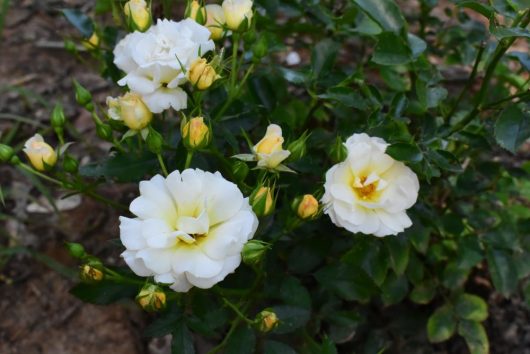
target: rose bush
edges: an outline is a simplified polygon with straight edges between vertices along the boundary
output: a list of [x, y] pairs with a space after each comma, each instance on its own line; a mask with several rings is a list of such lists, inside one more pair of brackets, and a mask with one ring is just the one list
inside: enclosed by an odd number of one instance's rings
[[[459, 335], [473, 354], [491, 351], [486, 329], [489, 294], [525, 296], [530, 304], [529, 180], [530, 166], [524, 159], [530, 134], [528, 46], [530, 11], [523, 1], [420, 1], [414, 6], [391, 0], [312, 1], [190, 1], [180, 7], [169, 1], [98, 1], [93, 14], [71, 9], [62, 12], [79, 31], [83, 52], [68, 39], [68, 49], [99, 64], [104, 78], [117, 83], [106, 104], [81, 83], [73, 81], [76, 100], [92, 116], [96, 135], [111, 147], [100, 155], [72, 156], [66, 151], [75, 137], [66, 130], [68, 120], [59, 104], [52, 112], [46, 142], [39, 134], [26, 141], [27, 164], [14, 146], [0, 145], [0, 159], [57, 186], [120, 209], [120, 246], [115, 246], [115, 264], [78, 244], [68, 243], [70, 253], [81, 262], [80, 282], [70, 292], [85, 301], [102, 305], [133, 298], [143, 310], [160, 313], [146, 329], [147, 336], [172, 335], [172, 353], [196, 353], [199, 341], [211, 353], [427, 353], [433, 343], [450, 352]], [[98, 185], [139, 184], [139, 195], [110, 200], [99, 193]]]

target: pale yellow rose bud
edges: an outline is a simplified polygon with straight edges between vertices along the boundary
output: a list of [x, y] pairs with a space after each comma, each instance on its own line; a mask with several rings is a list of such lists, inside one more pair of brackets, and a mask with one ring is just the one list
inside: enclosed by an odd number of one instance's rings
[[108, 97], [107, 100], [108, 110], [108, 114], [110, 118], [123, 121], [126, 126], [132, 130], [136, 131], [140, 131], [147, 127], [152, 120], [153, 116], [141, 98], [138, 94], [129, 92], [122, 96], [117, 98]]
[[166, 295], [164, 291], [159, 287], [153, 284], [148, 284], [143, 287], [139, 293], [136, 298], [137, 303], [147, 312], [155, 312], [163, 310], [166, 306]]
[[100, 39], [97, 33], [94, 31], [90, 37], [86, 40], [83, 41], [82, 44], [84, 47], [90, 50], [98, 47], [100, 43]]
[[210, 141], [210, 130], [208, 126], [204, 123], [204, 117], [195, 117], [186, 122], [182, 127], [181, 132], [184, 144], [187, 148], [192, 149], [198, 149], [206, 147]]
[[214, 68], [208, 63], [206, 59], [202, 58], [199, 58], [191, 64], [190, 69], [187, 74], [189, 80], [196, 88], [200, 90], [204, 90], [210, 87], [220, 76], [218, 76]]
[[274, 202], [272, 189], [269, 187], [261, 186], [253, 192], [250, 198], [250, 203], [252, 206], [253, 210], [257, 216], [266, 216], [273, 212], [274, 206]]
[[147, 4], [145, 0], [129, 0], [124, 6], [124, 13], [127, 18], [130, 22], [133, 27], [138, 30], [142, 32], [146, 31], [150, 27], [151, 23], [151, 14]]
[[79, 275], [82, 281], [91, 283], [98, 282], [102, 280], [103, 280], [104, 276], [103, 272], [101, 270], [94, 266], [89, 264], [86, 264], [81, 266]]
[[190, 2], [186, 11], [186, 16], [194, 20], [198, 23], [202, 25], [206, 23], [207, 13], [205, 7], [200, 4], [198, 0], [194, 0]]
[[[222, 4], [223, 9], [227, 27], [232, 30], [235, 31], [248, 29], [250, 25], [253, 14], [252, 8], [253, 2], [250, 0], [224, 0]], [[247, 27], [245, 28], [239, 28], [245, 20]]]
[[319, 204], [317, 200], [314, 196], [310, 194], [305, 194], [307, 195], [304, 195], [298, 206], [297, 211], [298, 216], [302, 219], [308, 219], [314, 217], [318, 212], [319, 208]]
[[290, 155], [289, 151], [283, 149], [282, 145], [284, 141], [281, 128], [277, 124], [272, 124], [268, 126], [265, 136], [253, 148], [253, 149], [258, 161], [258, 166], [270, 168], [275, 168]]
[[262, 310], [256, 317], [255, 322], [259, 331], [266, 333], [271, 331], [278, 326], [279, 322], [279, 319], [275, 313], [271, 310]]
[[221, 6], [216, 4], [210, 4], [205, 6], [207, 20], [205, 25], [211, 33], [211, 39], [216, 40], [222, 39], [224, 34], [224, 29], [223, 27], [226, 23], [224, 12]]
[[36, 170], [41, 171], [45, 171], [47, 167], [53, 167], [57, 160], [57, 155], [54, 149], [48, 144], [44, 141], [43, 137], [39, 134], [35, 134], [32, 138], [28, 139], [25, 144], [23, 150], [27, 156], [31, 164]]

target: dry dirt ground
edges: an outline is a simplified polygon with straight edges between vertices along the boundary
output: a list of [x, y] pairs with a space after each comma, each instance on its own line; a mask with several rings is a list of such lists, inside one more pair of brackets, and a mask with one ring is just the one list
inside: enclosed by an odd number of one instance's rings
[[[30, 257], [19, 254], [0, 258], [0, 354], [91, 354], [95, 353], [130, 354], [157, 354], [167, 351], [167, 341], [150, 342], [141, 335], [146, 322], [145, 316], [132, 302], [101, 307], [83, 303], [67, 293], [73, 282]], [[88, 114], [75, 104], [71, 79], [76, 78], [94, 92], [101, 102], [112, 89], [112, 85], [100, 79], [96, 69], [78, 60], [62, 48], [63, 37], [76, 34], [56, 10], [63, 7], [80, 7], [88, 11], [93, 5], [93, 1], [18, 0], [11, 3], [0, 44], [0, 134], [7, 134], [15, 128], [17, 136], [29, 137], [35, 129], [48, 124], [51, 102], [62, 102], [74, 133], [85, 139], [73, 147], [74, 151], [89, 151], [92, 157], [102, 153], [106, 147], [86, 143], [94, 135], [92, 122]], [[36, 203], [42, 194], [19, 171], [0, 165], [0, 185], [6, 188], [6, 205], [4, 210], [0, 209], [0, 247], [15, 246], [30, 247], [70, 267], [75, 265], [64, 249], [64, 241], [82, 242], [88, 250], [111, 264], [120, 259], [109, 242], [118, 235], [116, 212], [87, 199], [82, 199], [79, 205], [66, 205], [61, 213], [35, 212]], [[493, 354], [530, 354], [530, 315], [523, 302], [517, 299], [505, 300], [494, 294], [490, 296], [491, 314], [487, 324]], [[114, 190], [102, 191], [112, 200], [129, 200], [136, 187], [132, 186]], [[442, 346], [437, 349], [438, 353], [457, 354], [466, 352], [462, 342], [456, 341], [450, 347]]]

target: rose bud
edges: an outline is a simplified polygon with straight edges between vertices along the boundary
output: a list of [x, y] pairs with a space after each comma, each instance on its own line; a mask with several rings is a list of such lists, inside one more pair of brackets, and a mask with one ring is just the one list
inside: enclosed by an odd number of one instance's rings
[[243, 246], [242, 256], [243, 262], [248, 265], [257, 265], [263, 258], [266, 252], [270, 247], [267, 243], [257, 240], [251, 240]]
[[205, 147], [209, 144], [210, 140], [210, 130], [208, 126], [204, 123], [204, 117], [196, 117], [184, 122], [181, 128], [181, 132], [184, 145], [189, 149], [195, 150], [196, 149], [200, 149]]
[[86, 49], [90, 50], [94, 49], [98, 47], [100, 43], [100, 39], [95, 30], [88, 39], [82, 41], [82, 43], [81, 43]]
[[153, 115], [141, 98], [138, 94], [129, 92], [122, 96], [117, 98], [108, 97], [107, 100], [108, 110], [108, 114], [111, 119], [120, 120], [129, 128], [134, 131], [140, 131], [147, 127], [152, 120]]
[[9, 146], [4, 144], [0, 144], [0, 162], [9, 162], [14, 155], [14, 151], [12, 147]]
[[73, 80], [74, 85], [75, 89], [75, 97], [77, 102], [88, 110], [93, 112], [94, 107], [92, 103], [92, 96], [90, 92], [75, 80]]
[[310, 194], [306, 194], [300, 199], [296, 205], [296, 212], [298, 216], [302, 219], [308, 219], [312, 218], [318, 214], [319, 208], [319, 204], [317, 200], [314, 196]]
[[136, 300], [139, 305], [143, 309], [147, 312], [157, 312], [165, 309], [166, 305], [166, 295], [164, 291], [159, 287], [153, 284], [146, 284], [141, 290], [137, 296], [136, 295]]
[[269, 310], [262, 310], [256, 317], [255, 322], [257, 327], [260, 332], [265, 333], [269, 332], [276, 328], [279, 324], [279, 320], [277, 316], [273, 311]]
[[198, 0], [194, 0], [190, 2], [189, 1], [185, 13], [185, 17], [191, 18], [192, 19], [203, 26], [206, 22], [207, 14], [205, 7], [200, 4]]
[[270, 187], [261, 186], [252, 193], [250, 197], [250, 202], [252, 206], [253, 210], [257, 216], [266, 216], [272, 213], [274, 209], [274, 205], [273, 192]]
[[223, 27], [226, 23], [226, 21], [223, 9], [220, 5], [214, 4], [210, 4], [205, 6], [206, 14], [207, 19], [205, 25], [211, 33], [211, 40], [217, 40], [222, 39], [225, 31]]
[[87, 264], [82, 265], [80, 268], [80, 273], [79, 275], [81, 280], [88, 283], [94, 283], [103, 280], [104, 276], [103, 272], [100, 270], [98, 265], [96, 264], [87, 263]]
[[57, 160], [57, 155], [54, 149], [48, 144], [44, 141], [43, 137], [39, 134], [35, 134], [34, 136], [26, 141], [23, 151], [25, 152], [31, 164], [36, 170], [40, 171], [44, 171], [54, 166]]
[[190, 69], [187, 73], [188, 80], [192, 83], [191, 84], [199, 90], [205, 90], [211, 86], [216, 80], [220, 78], [213, 67], [203, 58], [199, 58], [191, 64]]
[[224, 0], [222, 4], [222, 9], [223, 9], [227, 27], [231, 30], [235, 31], [248, 29], [250, 26], [251, 20], [253, 16], [253, 12], [252, 8], [253, 2], [250, 0]]
[[288, 157], [290, 161], [295, 161], [300, 159], [304, 156], [305, 156], [307, 149], [306, 142], [309, 136], [305, 131], [298, 139], [294, 141], [289, 144], [287, 150], [292, 154]]
[[284, 150], [282, 146], [284, 139], [282, 136], [282, 131], [281, 127], [275, 124], [270, 124], [267, 129], [264, 138], [253, 147], [253, 150], [257, 158], [259, 167], [264, 167], [274, 169], [291, 154], [288, 150]]
[[124, 9], [124, 13], [128, 20], [132, 28], [141, 32], [145, 32], [151, 25], [151, 13], [148, 5], [145, 0], [130, 0], [125, 4]]

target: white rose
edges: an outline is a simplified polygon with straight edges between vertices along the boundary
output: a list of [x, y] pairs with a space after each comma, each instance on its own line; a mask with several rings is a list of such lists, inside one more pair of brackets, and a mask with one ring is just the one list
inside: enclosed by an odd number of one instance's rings
[[121, 255], [131, 269], [139, 276], [153, 276], [156, 282], [170, 284], [172, 289], [178, 292], [188, 291], [191, 287], [208, 288], [221, 281], [230, 273], [234, 272], [241, 262], [241, 252], [245, 243], [252, 238], [258, 225], [258, 221], [249, 204], [236, 185], [226, 180], [217, 172], [213, 174], [196, 169], [187, 169], [181, 173], [177, 170], [165, 178], [157, 174], [151, 180], [140, 182], [140, 196], [131, 202], [130, 209], [136, 218], [120, 217], [120, 238], [126, 249]]
[[325, 193], [322, 200], [325, 206], [324, 212], [329, 215], [334, 224], [354, 233], [372, 234], [379, 237], [390, 235], [396, 235], [412, 225], [410, 218], [406, 215], [406, 210], [414, 205], [417, 199], [419, 188], [418, 178], [415, 173], [401, 162], [395, 160], [384, 152], [388, 144], [382, 139], [368, 136], [367, 134], [355, 134], [346, 141], [345, 145], [348, 151], [348, 156], [345, 161], [334, 166], [326, 172]]
[[128, 35], [120, 41], [114, 50], [114, 63], [127, 74], [117, 83], [122, 86], [127, 85], [131, 91], [140, 94], [148, 107], [153, 113], [159, 113], [171, 107], [177, 110], [185, 109], [187, 105], [187, 95], [179, 86], [186, 82], [186, 76], [182, 69], [187, 70], [196, 59], [207, 52], [214, 49], [214, 44], [210, 38], [210, 30], [189, 18], [179, 22], [167, 20], [158, 20], [157, 24], [151, 27], [145, 33], [135, 32]]
[[248, 25], [250, 25], [250, 22], [253, 16], [252, 6], [254, 1], [248, 0], [224, 0], [222, 4], [222, 9], [223, 9], [227, 27], [230, 29], [235, 31], [238, 30], [242, 22], [246, 19], [248, 20]]
[[284, 141], [281, 127], [275, 124], [270, 124], [267, 128], [265, 136], [252, 148], [257, 158], [259, 167], [264, 167], [273, 169], [280, 165], [290, 154], [289, 150], [284, 150], [282, 146]]

